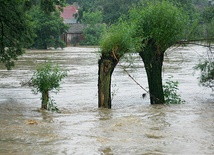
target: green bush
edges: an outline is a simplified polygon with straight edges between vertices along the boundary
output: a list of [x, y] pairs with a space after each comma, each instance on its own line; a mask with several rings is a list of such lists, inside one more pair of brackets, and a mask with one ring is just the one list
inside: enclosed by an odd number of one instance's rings
[[200, 78], [199, 76], [200, 81], [199, 81], [202, 86], [208, 87], [212, 89], [214, 92], [214, 62], [211, 62], [213, 61], [207, 59], [207, 60], [200, 61], [200, 63], [194, 67], [195, 70], [199, 70], [200, 72]]
[[42, 104], [41, 108], [43, 109], [52, 110], [58, 110], [56, 106], [53, 105], [55, 104], [53, 99], [50, 99], [49, 92], [52, 91], [55, 93], [58, 93], [60, 89], [60, 83], [64, 77], [65, 78], [67, 75], [67, 71], [60, 68], [59, 65], [55, 65], [49, 62], [46, 62], [46, 63], [39, 65], [37, 69], [34, 73], [31, 79], [31, 85], [33, 86], [32, 90], [36, 95], [38, 92], [42, 93]]
[[164, 85], [163, 86], [164, 95], [165, 103], [168, 104], [180, 104], [185, 102], [186, 101], [182, 100], [180, 95], [178, 93], [177, 95], [178, 86], [179, 82], [177, 81], [172, 81], [171, 78], [173, 77], [169, 77], [166, 81]]

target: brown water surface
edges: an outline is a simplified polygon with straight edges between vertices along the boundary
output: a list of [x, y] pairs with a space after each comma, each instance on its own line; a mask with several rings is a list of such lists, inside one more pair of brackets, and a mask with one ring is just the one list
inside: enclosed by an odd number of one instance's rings
[[[190, 154], [207, 155], [214, 154], [214, 104], [211, 90], [198, 86], [198, 72], [193, 75], [193, 66], [198, 63], [198, 58], [206, 52], [206, 48], [193, 46], [182, 48], [170, 49], [165, 57], [163, 78], [164, 82], [171, 75], [173, 75], [173, 80], [179, 81], [179, 91], [186, 104], [174, 105], [150, 105], [148, 95], [144, 100], [141, 93], [145, 93], [119, 66], [116, 68], [112, 78], [112, 88], [113, 98], [111, 110], [97, 108], [97, 76], [98, 71], [97, 64], [99, 57], [98, 48], [89, 48], [69, 47], [62, 50], [50, 50], [44, 51], [30, 50], [20, 58], [15, 67], [12, 71], [6, 71], [4, 67], [0, 65], [0, 155], [36, 155], [44, 154], [51, 155], [55, 154], [76, 155], [125, 155], [123, 154], [140, 155]], [[30, 78], [37, 64], [46, 60], [52, 60], [69, 70], [69, 75], [64, 81], [62, 85], [62, 90], [57, 95], [52, 94], [59, 108], [63, 112], [59, 113], [55, 113], [39, 110], [40, 104], [40, 95], [34, 95], [29, 87], [21, 87], [20, 82]], [[146, 76], [142, 61], [137, 55], [133, 55], [135, 68], [126, 68], [129, 72], [144, 88], [148, 89]], [[122, 65], [127, 65], [126, 61], [122, 60]]]

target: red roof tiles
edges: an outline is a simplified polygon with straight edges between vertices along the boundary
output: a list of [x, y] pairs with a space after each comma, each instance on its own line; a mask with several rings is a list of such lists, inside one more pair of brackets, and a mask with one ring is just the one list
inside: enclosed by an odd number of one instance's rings
[[73, 6], [68, 6], [63, 8], [63, 12], [60, 13], [60, 16], [64, 18], [62, 19], [69, 19], [74, 18], [74, 14], [78, 13], [78, 10]]

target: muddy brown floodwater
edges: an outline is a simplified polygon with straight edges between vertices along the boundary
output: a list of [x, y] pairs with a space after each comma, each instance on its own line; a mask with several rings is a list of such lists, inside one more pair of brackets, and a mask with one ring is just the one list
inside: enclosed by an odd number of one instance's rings
[[[193, 75], [193, 66], [198, 63], [198, 59], [206, 52], [206, 48], [195, 46], [175, 48], [174, 50], [170, 49], [165, 57], [163, 79], [164, 81], [171, 75], [173, 75], [173, 79], [179, 82], [179, 91], [186, 104], [174, 105], [150, 105], [148, 95], [144, 100], [141, 93], [145, 93], [119, 66], [116, 68], [112, 78], [112, 88], [113, 98], [111, 110], [101, 109], [97, 108], [97, 84], [98, 62], [99, 56], [97, 48], [89, 48], [69, 47], [62, 50], [48, 50], [44, 51], [32, 50], [27, 51], [18, 61], [15, 68], [11, 71], [6, 71], [2, 64], [0, 67], [0, 155], [52, 155], [57, 154], [76, 155], [158, 155], [179, 154], [210, 155], [214, 154], [214, 104], [211, 90], [198, 86], [198, 71]], [[40, 106], [40, 95], [34, 95], [29, 87], [21, 87], [20, 82], [30, 78], [37, 64], [49, 59], [59, 64], [69, 70], [69, 75], [63, 82], [61, 91], [57, 95], [52, 94], [59, 108], [63, 112], [55, 113], [38, 110]], [[129, 72], [144, 88], [148, 89], [146, 76], [142, 61], [137, 55], [133, 55], [135, 68], [126, 68]], [[122, 64], [127, 66], [126, 62], [122, 59]]]

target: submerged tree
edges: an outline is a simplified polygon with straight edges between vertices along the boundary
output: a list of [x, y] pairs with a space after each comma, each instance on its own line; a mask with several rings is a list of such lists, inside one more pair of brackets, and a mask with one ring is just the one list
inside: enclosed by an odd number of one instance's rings
[[63, 70], [57, 65], [52, 65], [54, 64], [47, 62], [49, 63], [47, 63], [40, 65], [34, 73], [32, 77], [30, 83], [32, 87], [33, 85], [33, 92], [36, 93], [40, 92], [42, 94], [42, 98], [41, 99], [42, 101], [41, 108], [44, 109], [50, 110], [55, 107], [53, 107], [53, 100], [51, 100], [49, 95], [50, 91], [54, 91], [56, 94], [60, 89], [60, 83], [64, 77], [65, 78], [67, 75], [67, 71]]
[[113, 72], [121, 57], [126, 53], [131, 51], [133, 42], [131, 37], [132, 30], [128, 24], [128, 23], [120, 21], [119, 23], [111, 26], [108, 30], [103, 36], [100, 45], [101, 51], [101, 56], [98, 62], [99, 67], [98, 76], [98, 107], [109, 108], [110, 110], [111, 106], [111, 77]]
[[177, 7], [170, 2], [164, 0], [160, 2], [159, 1], [151, 2], [142, 5], [131, 10], [131, 19], [135, 21], [136, 28], [135, 29], [135, 38], [141, 38], [141, 49], [139, 53], [144, 63], [146, 72], [147, 74], [151, 104], [164, 104], [164, 97], [162, 81], [162, 67], [164, 58], [164, 54], [167, 49], [173, 45], [175, 45], [179, 40], [184, 39], [184, 33], [187, 28], [188, 24], [188, 17], [182, 9]]

